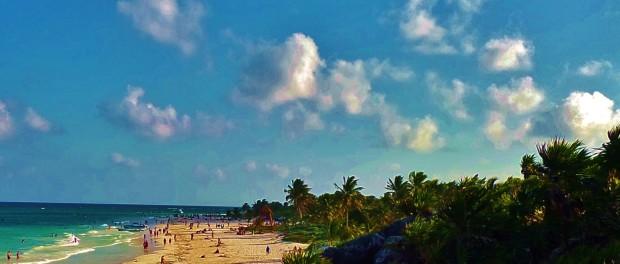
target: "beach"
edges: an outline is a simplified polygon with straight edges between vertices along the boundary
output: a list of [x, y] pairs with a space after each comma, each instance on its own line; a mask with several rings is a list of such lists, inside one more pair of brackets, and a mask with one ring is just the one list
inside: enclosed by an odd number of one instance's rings
[[[213, 220], [201, 220], [197, 227], [198, 219], [187, 220], [187, 224], [178, 219], [169, 225], [169, 235], [160, 235], [156, 237], [150, 237], [147, 229], [145, 234], [149, 243], [149, 249], [133, 260], [125, 262], [125, 264], [138, 263], [160, 263], [162, 255], [167, 263], [280, 263], [283, 253], [291, 251], [295, 248], [307, 248], [307, 244], [282, 241], [282, 235], [275, 232], [271, 233], [253, 234], [247, 231], [245, 235], [237, 235], [237, 228], [241, 225], [248, 225], [244, 222], [231, 221], [227, 223]], [[159, 223], [156, 228], [163, 230], [168, 225]], [[195, 233], [204, 229], [211, 230], [204, 233]], [[173, 242], [163, 244], [164, 238]], [[221, 224], [224, 228], [216, 228], [216, 224]], [[142, 238], [134, 243], [142, 244]], [[266, 252], [266, 247], [270, 247], [270, 254]], [[194, 222], [194, 226], [190, 230], [190, 223]], [[221, 244], [217, 246], [219, 237]], [[190, 237], [194, 234], [193, 241]], [[176, 234], [176, 241], [173, 239]]]

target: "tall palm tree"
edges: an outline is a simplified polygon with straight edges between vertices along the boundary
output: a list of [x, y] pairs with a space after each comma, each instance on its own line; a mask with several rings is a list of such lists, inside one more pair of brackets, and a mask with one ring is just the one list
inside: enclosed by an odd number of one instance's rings
[[303, 180], [299, 179], [292, 180], [292, 185], [288, 185], [284, 192], [289, 194], [285, 197], [287, 201], [290, 201], [297, 212], [299, 216], [300, 220], [303, 220], [303, 214], [306, 210], [308, 205], [312, 199], [312, 195], [308, 192], [312, 189], [305, 184]]
[[361, 195], [360, 191], [365, 188], [357, 186], [359, 180], [354, 177], [356, 176], [350, 176], [346, 178], [346, 180], [343, 176], [343, 182], [342, 186], [338, 186], [335, 182], [334, 184], [337, 190], [336, 192], [336, 196], [341, 199], [343, 208], [344, 208], [346, 217], [346, 225], [348, 228], [349, 218], [349, 208], [353, 207], [354, 208], [361, 208]]
[[397, 174], [392, 181], [392, 179], [388, 179], [386, 189], [388, 190], [387, 195], [390, 203], [395, 207], [402, 213], [406, 214], [406, 208], [408, 203], [407, 200], [407, 196], [411, 188], [411, 186], [408, 181], [404, 180], [403, 176]]

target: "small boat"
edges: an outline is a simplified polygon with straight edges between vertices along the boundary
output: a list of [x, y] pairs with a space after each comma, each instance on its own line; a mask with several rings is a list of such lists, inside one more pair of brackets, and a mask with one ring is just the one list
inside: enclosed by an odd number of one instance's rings
[[119, 227], [117, 227], [118, 231], [124, 231], [137, 232], [142, 231], [146, 229], [146, 226], [143, 224], [138, 223], [134, 223], [132, 224], [126, 224], [122, 225]]

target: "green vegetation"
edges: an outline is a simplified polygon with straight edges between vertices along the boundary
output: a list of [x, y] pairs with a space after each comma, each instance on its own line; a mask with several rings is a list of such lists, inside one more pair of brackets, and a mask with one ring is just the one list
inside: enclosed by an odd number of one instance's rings
[[[587, 149], [579, 139], [572, 142], [559, 138], [537, 145], [537, 155], [524, 155], [520, 163], [522, 178], [510, 177], [501, 182], [494, 178], [484, 178], [477, 175], [448, 182], [430, 181], [424, 172], [411, 172], [407, 178], [399, 175], [387, 180], [386, 191], [382, 197], [364, 196], [355, 176], [344, 177], [341, 185], [335, 184], [334, 192], [317, 195], [310, 194], [310, 188], [300, 179], [296, 179], [288, 186], [286, 199], [294, 205], [283, 204], [280, 210], [274, 210], [274, 215], [283, 217], [286, 221], [279, 231], [286, 233], [286, 239], [319, 245], [338, 245], [360, 236], [379, 231], [395, 221], [410, 216], [416, 219], [404, 229], [405, 244], [400, 249], [421, 262], [432, 263], [504, 263], [508, 262], [529, 263], [610, 263], [620, 261], [620, 126], [616, 126], [608, 134], [609, 141], [595, 149]], [[307, 263], [300, 256], [288, 254], [282, 259], [286, 263]], [[246, 206], [240, 213], [248, 214], [250, 206]]]

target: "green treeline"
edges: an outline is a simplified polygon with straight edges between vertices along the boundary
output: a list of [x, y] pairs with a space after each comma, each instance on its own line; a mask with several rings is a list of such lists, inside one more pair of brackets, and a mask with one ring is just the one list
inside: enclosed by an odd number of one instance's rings
[[[524, 155], [520, 163], [522, 178], [511, 177], [501, 182], [494, 178], [482, 178], [477, 175], [448, 182], [432, 181], [422, 172], [411, 172], [406, 178], [399, 175], [387, 180], [385, 193], [381, 197], [365, 196], [356, 176], [343, 177], [343, 182], [334, 184], [335, 192], [315, 195], [303, 180], [295, 179], [284, 190], [287, 202], [274, 210], [274, 215], [288, 219], [280, 230], [287, 233], [286, 238], [302, 242], [313, 243], [317, 246], [332, 245], [337, 246], [357, 237], [379, 231], [393, 222], [406, 217], [414, 217], [414, 221], [405, 228], [404, 245], [399, 249], [417, 262], [428, 263], [597, 263], [620, 261], [620, 125], [608, 132], [609, 141], [595, 149], [588, 149], [579, 140], [571, 142], [559, 138], [537, 145], [537, 155]], [[246, 217], [253, 216], [251, 207], [246, 204], [240, 214], [247, 213]]]

